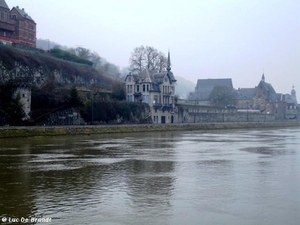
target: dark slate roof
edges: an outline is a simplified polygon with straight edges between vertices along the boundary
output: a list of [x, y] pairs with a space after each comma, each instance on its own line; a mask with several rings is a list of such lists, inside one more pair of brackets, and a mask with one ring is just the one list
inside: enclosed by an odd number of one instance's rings
[[276, 92], [272, 86], [272, 85], [266, 82], [262, 81], [260, 82], [268, 92], [269, 93], [268, 100], [273, 102], [276, 101]]
[[233, 89], [232, 80], [229, 78], [223, 78], [221, 79], [198, 79], [197, 84], [195, 90], [195, 92], [190, 94], [189, 100], [193, 100], [197, 99], [201, 101], [209, 100], [209, 96], [211, 92], [215, 86], [225, 86], [230, 88]]
[[226, 86], [230, 88], [233, 88], [232, 81], [230, 78], [224, 78], [220, 79], [198, 79], [196, 89], [197, 92], [197, 89], [206, 88], [210, 87], [211, 89], [211, 90], [216, 86]]
[[[164, 79], [166, 75], [170, 78], [169, 79], [170, 83], [176, 82], [176, 80], [172, 72], [170, 71], [166, 71], [152, 74], [149, 70], [145, 69], [138, 74], [131, 74], [131, 75], [136, 83], [152, 83], [156, 85], [157, 83], [157, 89], [156, 86], [152, 89], [154, 90], [159, 89], [158, 86], [158, 84], [160, 84], [164, 82]], [[127, 75], [125, 79], [126, 82], [127, 78], [130, 75]]]
[[5, 0], [0, 0], [0, 7], [4, 8], [9, 9], [8, 5], [6, 4]]
[[26, 13], [24, 9], [22, 9], [17, 6], [18, 7], [14, 7], [16, 10], [23, 18], [28, 19], [33, 21], [33, 19]]
[[159, 85], [154, 83], [152, 83], [152, 90], [150, 91], [156, 92], [160, 92]]
[[155, 73], [157, 74], [153, 74], [153, 78], [155, 83], [159, 83], [157, 84], [163, 83], [165, 75], [165, 73]]
[[153, 80], [151, 75], [149, 71], [146, 69], [142, 71], [141, 71], [139, 75], [139, 82], [141, 83], [146, 82], [150, 82], [148, 83], [154, 82], [151, 80]]
[[284, 101], [284, 95], [281, 93], [276, 93], [276, 100], [277, 102]]
[[234, 92], [236, 92], [237, 99], [241, 100], [244, 99], [253, 99], [255, 96], [256, 92], [256, 88], [240, 88]]
[[298, 103], [297, 104], [297, 99], [293, 97], [293, 96], [289, 94], [285, 94], [285, 99], [286, 103], [290, 104], [294, 104], [297, 105]]
[[167, 74], [169, 78], [171, 81], [171, 83], [174, 82], [178, 81], [176, 80], [174, 74], [170, 71], [168, 71]]
[[167, 75], [167, 76], [169, 79], [170, 83], [176, 82], [176, 80], [172, 72], [170, 71], [165, 71], [158, 73], [154, 73], [153, 76], [155, 82], [159, 83], [163, 83], [163, 80], [166, 75]]

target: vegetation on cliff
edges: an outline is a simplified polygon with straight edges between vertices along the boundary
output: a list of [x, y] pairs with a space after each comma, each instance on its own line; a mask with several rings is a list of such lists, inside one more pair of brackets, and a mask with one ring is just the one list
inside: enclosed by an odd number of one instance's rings
[[[56, 112], [72, 108], [77, 108], [80, 112], [82, 116], [88, 124], [97, 123], [114, 123], [118, 122], [123, 123], [134, 122], [139, 123], [147, 120], [147, 107], [143, 104], [125, 102], [125, 91], [123, 83], [115, 78], [105, 76], [99, 71], [87, 64], [88, 60], [76, 61], [78, 57], [60, 50], [53, 50], [51, 54], [45, 51], [36, 49], [25, 49], [13, 46], [6, 46], [2, 45], [0, 48], [0, 62], [2, 63], [1, 74], [3, 82], [3, 76], [8, 76], [9, 80], [16, 69], [16, 63], [29, 70], [28, 74], [31, 76], [36, 68], [42, 68], [43, 72], [47, 79], [42, 84], [33, 83], [31, 90], [31, 110], [30, 121], [25, 121], [23, 117], [22, 107], [18, 98], [13, 100], [12, 95], [13, 89], [2, 82], [1, 86], [0, 107], [0, 124], [19, 125], [30, 125], [43, 124], [49, 115]], [[57, 70], [71, 81], [81, 77], [97, 81], [91, 85], [76, 85], [76, 82], [67, 84], [57, 82], [53, 77], [53, 71]]]
[[10, 46], [0, 45], [0, 62], [2, 62], [2, 65], [6, 70], [11, 71], [15, 69], [16, 63], [23, 66], [28, 68], [30, 70], [36, 70], [42, 68], [43, 72], [49, 80], [53, 80], [53, 71], [59, 71], [62, 75], [70, 80], [75, 82], [76, 77], [81, 77], [85, 79], [94, 80], [103, 87], [110, 88], [112, 84], [114, 79], [105, 76], [91, 66], [86, 64], [78, 63], [54, 57], [50, 54], [42, 50], [34, 49], [27, 49]]

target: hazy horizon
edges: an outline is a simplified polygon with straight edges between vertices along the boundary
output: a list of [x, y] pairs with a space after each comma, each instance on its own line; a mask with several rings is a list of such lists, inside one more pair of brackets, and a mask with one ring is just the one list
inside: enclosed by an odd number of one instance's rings
[[217, 78], [232, 78], [234, 88], [249, 88], [257, 86], [264, 71], [266, 82], [271, 83], [277, 93], [290, 93], [292, 86], [300, 93], [300, 19], [299, 15], [300, 1], [294, 0], [283, 1], [279, 0], [252, 1], [222, 0], [193, 1], [159, 0], [145, 1], [125, 0], [98, 1], [88, 0], [84, 1], [70, 0], [57, 1], [47, 0], [5, 0], [9, 7], [20, 6], [37, 22], [37, 38], [46, 39], [71, 47], [81, 46], [96, 52], [110, 62], [122, 67], [128, 67], [130, 55], [134, 48], [143, 45], [151, 46], [167, 54], [169, 48], [171, 53], [172, 69], [175, 76], [179, 76], [196, 83], [198, 79]]

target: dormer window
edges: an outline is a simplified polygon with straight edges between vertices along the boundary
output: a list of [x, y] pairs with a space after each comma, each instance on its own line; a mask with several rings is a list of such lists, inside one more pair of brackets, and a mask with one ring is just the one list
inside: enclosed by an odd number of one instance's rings
[[17, 19], [17, 15], [12, 15], [11, 18], [13, 19]]

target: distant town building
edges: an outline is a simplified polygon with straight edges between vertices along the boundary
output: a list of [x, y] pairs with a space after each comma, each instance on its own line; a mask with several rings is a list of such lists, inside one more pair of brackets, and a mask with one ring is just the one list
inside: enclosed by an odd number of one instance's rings
[[18, 44], [31, 47], [36, 47], [36, 24], [32, 18], [26, 13], [24, 8], [19, 8], [19, 6], [13, 7], [10, 11], [10, 9], [4, 0], [0, 0], [0, 42]]
[[130, 102], [138, 102], [145, 103], [149, 104], [151, 111], [151, 115], [153, 123], [174, 123], [175, 97], [175, 90], [176, 80], [171, 70], [170, 64], [170, 53], [168, 53], [167, 70], [163, 72], [157, 73], [152, 73], [146, 69], [137, 74], [131, 74], [127, 75], [125, 79], [126, 91], [126, 100]]
[[225, 86], [233, 90], [233, 86], [232, 81], [230, 78], [227, 78], [223, 79], [198, 79], [196, 87], [194, 92], [190, 93], [188, 100], [195, 101], [193, 100], [202, 101], [209, 101], [209, 98], [210, 94], [215, 86]]
[[[274, 89], [271, 84], [265, 81], [265, 75], [263, 74], [258, 86], [251, 88], [239, 88], [235, 90], [236, 96], [236, 108], [241, 110], [245, 110], [253, 112], [259, 112], [263, 114], [269, 115], [275, 115], [276, 120], [295, 119], [299, 119], [300, 109], [297, 101], [296, 92], [293, 85], [291, 94], [285, 94], [277, 93]], [[211, 104], [209, 96], [215, 86], [224, 86], [228, 87], [234, 91], [231, 79], [199, 79], [196, 87], [194, 92], [190, 93], [188, 100], [193, 104], [193, 101], [199, 105], [207, 105]]]

